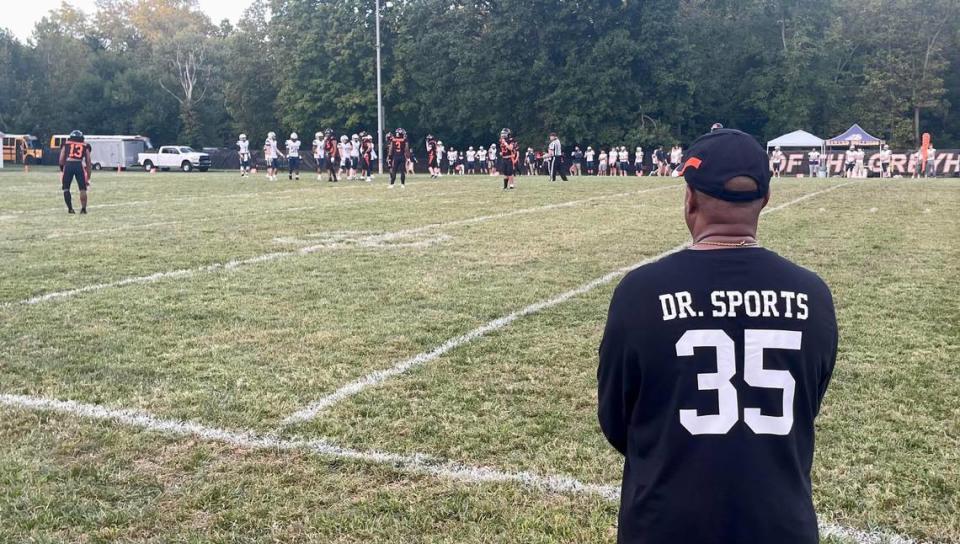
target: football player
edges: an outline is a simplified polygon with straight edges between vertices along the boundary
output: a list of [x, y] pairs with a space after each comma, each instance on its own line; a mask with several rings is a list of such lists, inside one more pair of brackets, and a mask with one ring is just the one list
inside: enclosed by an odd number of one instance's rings
[[477, 151], [478, 173], [482, 174], [486, 174], [488, 172], [487, 161], [487, 150], [483, 146], [479, 146]]
[[301, 143], [296, 132], [292, 132], [285, 144], [287, 152], [288, 166], [288, 180], [293, 180], [294, 178], [299, 182], [300, 170], [300, 149]]
[[332, 130], [328, 128], [325, 130], [324, 149], [328, 174], [328, 182], [338, 183], [338, 169], [340, 162], [340, 148]]
[[884, 145], [878, 155], [878, 157], [881, 169], [881, 178], [887, 178], [891, 177], [890, 162], [891, 164], [891, 153], [890, 149], [888, 145]]
[[275, 132], [270, 131], [268, 134], [264, 144], [264, 155], [268, 166], [267, 169], [267, 179], [275, 182], [279, 167], [279, 158], [283, 157], [283, 154], [278, 149]]
[[317, 181], [321, 181], [321, 177], [322, 173], [325, 168], [325, 142], [323, 134], [320, 132], [315, 132], [315, 138], [312, 143], [312, 152], [316, 165]]
[[771, 153], [772, 170], [776, 178], [780, 178], [784, 167], [784, 154], [781, 150], [780, 146], [776, 146], [774, 151]]
[[432, 178], [437, 178], [440, 174], [439, 162], [437, 146], [437, 141], [433, 135], [428, 135], [426, 139], [426, 146], [428, 170]]
[[[349, 173], [351, 166], [350, 162], [351, 160], [350, 143], [348, 135], [341, 135], [338, 147], [339, 159], [339, 173], [342, 178], [345, 172], [349, 175]], [[353, 179], [351, 177], [347, 177], [348, 181]]]
[[855, 146], [852, 143], [844, 153], [844, 177], [848, 178], [855, 177], [854, 168], [855, 170], [857, 154]]
[[70, 190], [73, 179], [76, 179], [80, 194], [81, 209], [79, 214], [87, 214], [87, 192], [92, 166], [89, 147], [84, 142], [84, 134], [78, 130], [73, 130], [69, 135], [67, 140], [61, 148], [59, 159], [63, 197], [69, 214], [76, 214], [72, 204], [72, 198]]
[[349, 145], [350, 157], [350, 171], [349, 180], [358, 179], [361, 177], [358, 173], [362, 168], [360, 160], [360, 154], [361, 142], [358, 134], [353, 134]]
[[473, 146], [469, 146], [466, 152], [466, 168], [467, 174], [471, 174], [471, 175], [476, 173], [476, 158], [477, 154]]
[[245, 177], [248, 175], [250, 168], [250, 158], [249, 143], [246, 134], [240, 134], [236, 145], [238, 149], [241, 177]]
[[515, 189], [515, 170], [519, 159], [518, 154], [517, 143], [513, 136], [512, 131], [508, 128], [503, 128], [500, 134], [499, 149], [500, 165], [498, 169], [504, 177], [503, 186], [503, 190], [510, 190]]
[[390, 166], [390, 181], [389, 188], [393, 189], [398, 172], [400, 176], [401, 188], [405, 188], [406, 164], [410, 151], [406, 131], [402, 128], [397, 128], [392, 139], [390, 139], [390, 143], [388, 155], [388, 162]]
[[360, 158], [361, 162], [362, 174], [365, 173], [366, 180], [369, 184], [373, 180], [372, 176], [374, 159], [375, 154], [373, 140], [372, 136], [363, 131], [361, 135]]

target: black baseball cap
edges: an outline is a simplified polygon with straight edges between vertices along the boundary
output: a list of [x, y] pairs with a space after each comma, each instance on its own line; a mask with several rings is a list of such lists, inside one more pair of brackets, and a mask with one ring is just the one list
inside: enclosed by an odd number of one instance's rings
[[[768, 194], [771, 175], [766, 152], [754, 137], [741, 131], [732, 129], [717, 129], [698, 138], [685, 153], [681, 173], [689, 186], [712, 197], [731, 202], [746, 202], [762, 198]], [[757, 191], [729, 191], [724, 186], [729, 180], [738, 176], [746, 176], [757, 182]]]

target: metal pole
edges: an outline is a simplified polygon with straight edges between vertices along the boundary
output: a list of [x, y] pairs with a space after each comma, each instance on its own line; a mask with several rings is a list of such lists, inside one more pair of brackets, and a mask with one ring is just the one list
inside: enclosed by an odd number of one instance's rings
[[377, 101], [378, 117], [378, 162], [379, 174], [383, 175], [383, 163], [384, 159], [383, 150], [383, 113], [382, 98], [381, 75], [381, 52], [380, 29], [380, 0], [376, 0], [375, 18], [376, 38]]

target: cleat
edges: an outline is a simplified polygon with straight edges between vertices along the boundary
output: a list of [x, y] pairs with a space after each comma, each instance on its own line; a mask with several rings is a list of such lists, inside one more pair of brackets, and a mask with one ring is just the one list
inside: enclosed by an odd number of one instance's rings
[[80, 214], [83, 215], [87, 214], [86, 208], [82, 208], [80, 211]]
[[405, 187], [405, 184], [401, 184], [401, 189], [405, 189], [406, 185]]
[[77, 212], [73, 211], [75, 210], [71, 208], [66, 212], [69, 214], [74, 214]]
[[394, 184], [390, 184], [388, 187], [389, 189], [393, 189], [394, 188]]

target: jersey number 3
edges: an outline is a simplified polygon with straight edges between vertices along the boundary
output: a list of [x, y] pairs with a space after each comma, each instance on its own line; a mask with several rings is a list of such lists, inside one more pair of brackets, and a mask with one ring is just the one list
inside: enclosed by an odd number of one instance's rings
[[[723, 330], [717, 329], [688, 330], [676, 344], [677, 357], [692, 357], [695, 348], [714, 348], [716, 352], [717, 371], [713, 373], [701, 373], [697, 375], [699, 391], [717, 390], [719, 410], [717, 414], [701, 415], [694, 409], [680, 409], [679, 414], [681, 424], [693, 435], [714, 434], [726, 434], [739, 420], [739, 405], [737, 391], [730, 381], [736, 373], [734, 341]], [[782, 416], [765, 416], [759, 408], [744, 408], [744, 421], [752, 431], [758, 434], [788, 435], [793, 425], [793, 404], [795, 392], [795, 380], [789, 371], [765, 369], [763, 365], [764, 349], [800, 350], [802, 333], [798, 331], [745, 329], [744, 334], [744, 380], [750, 387], [782, 390]]]

